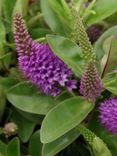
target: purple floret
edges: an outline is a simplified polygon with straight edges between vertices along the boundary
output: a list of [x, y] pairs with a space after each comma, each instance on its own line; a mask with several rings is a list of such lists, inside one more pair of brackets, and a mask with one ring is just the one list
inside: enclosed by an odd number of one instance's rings
[[24, 76], [28, 79], [40, 89], [43, 93], [48, 94], [53, 96], [57, 96], [61, 91], [62, 87], [64, 87], [68, 88], [69, 91], [71, 91], [76, 88], [76, 80], [71, 80], [71, 78], [73, 74], [72, 72], [64, 62], [53, 53], [48, 44], [41, 44], [34, 42], [28, 33], [27, 29], [21, 15], [17, 14], [16, 14], [14, 18], [14, 26], [15, 30], [14, 31], [14, 35], [16, 46], [16, 47], [18, 54], [18, 59], [19, 69], [23, 72]]
[[72, 90], [73, 89], [77, 89], [77, 80], [69, 80], [66, 85], [67, 85], [67, 88], [70, 93]]
[[100, 112], [99, 118], [101, 123], [107, 130], [113, 134], [117, 134], [117, 98], [111, 98], [107, 100], [106, 100], [102, 103], [101, 104], [99, 108]]

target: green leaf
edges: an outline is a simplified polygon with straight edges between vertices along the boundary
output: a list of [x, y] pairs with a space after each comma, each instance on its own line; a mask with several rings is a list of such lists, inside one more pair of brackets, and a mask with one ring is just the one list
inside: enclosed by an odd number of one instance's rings
[[22, 75], [18, 68], [16, 67], [12, 67], [11, 69], [10, 67], [10, 72], [9, 77], [12, 79], [16, 80], [17, 82], [21, 82], [23, 80]]
[[2, 117], [2, 116], [4, 112], [6, 104], [6, 99], [5, 95], [1, 86], [0, 87], [0, 122]]
[[69, 95], [71, 94], [66, 91], [63, 91], [61, 94], [56, 97], [55, 101], [58, 103], [59, 103], [67, 99], [72, 97], [72, 95]]
[[20, 156], [20, 143], [18, 138], [13, 138], [15, 139], [12, 139], [8, 145], [7, 149], [7, 153], [6, 156]]
[[6, 144], [4, 144], [1, 140], [0, 142], [0, 156], [6, 156], [6, 146], [7, 148]]
[[41, 134], [41, 141], [44, 143], [48, 143], [53, 141], [65, 134], [73, 128], [77, 126], [80, 122], [82, 122], [92, 109], [93, 109], [94, 105], [92, 103], [88, 103], [88, 102], [81, 99], [81, 97], [74, 97], [72, 98], [71, 98], [62, 102], [50, 111], [44, 119], [42, 123], [40, 134]]
[[100, 63], [102, 64], [100, 64], [101, 66], [101, 77], [105, 77], [104, 76], [106, 72], [106, 69], [108, 65], [108, 63], [110, 56], [111, 52], [110, 54], [111, 50], [109, 49], [111, 49], [112, 39], [115, 37], [112, 36], [108, 38], [107, 38], [104, 43], [103, 46], [104, 53], [105, 53]]
[[[70, 17], [66, 17], [66, 18], [71, 19], [71, 15], [72, 17], [71, 12], [71, 11], [69, 6], [66, 0], [60, 0], [60, 2], [65, 12], [65, 15]], [[63, 12], [63, 11], [62, 10], [62, 12]]]
[[[76, 147], [75, 147], [79, 152], [81, 156], [91, 156], [91, 150], [89, 146], [87, 144], [87, 146], [82, 142], [83, 143], [78, 143], [80, 144], [76, 143]], [[75, 153], [75, 149], [73, 152]], [[73, 155], [76, 156], [76, 155], [77, 154]]]
[[48, 0], [41, 0], [41, 8], [43, 15], [45, 19], [45, 20], [51, 29], [58, 34], [60, 34], [66, 36], [67, 34], [66, 30], [65, 29], [65, 28], [60, 21], [60, 20], [52, 9], [50, 5]]
[[2, 129], [0, 126], [0, 135], [4, 133], [3, 127]]
[[47, 35], [47, 39], [50, 46], [54, 53], [64, 61], [68, 66], [69, 67], [70, 67], [76, 76], [80, 77], [82, 75], [84, 66], [83, 63], [81, 56], [81, 51], [79, 47], [74, 43], [68, 39], [64, 37], [52, 35]]
[[6, 54], [1, 57], [0, 58], [0, 63], [4, 64], [3, 65], [3, 67], [6, 71], [7, 68], [9, 71], [9, 67], [12, 59], [12, 53], [8, 53]]
[[3, 0], [1, 0], [0, 3], [0, 19], [2, 17], [2, 13], [3, 5]]
[[[105, 41], [103, 45], [105, 52], [105, 57], [107, 53], [107, 55], [106, 60], [104, 66], [102, 63], [102, 69], [103, 75], [102, 73], [103, 77], [105, 74], [110, 72], [115, 69], [115, 66], [117, 69], [117, 49], [116, 51], [117, 47], [117, 40], [115, 37], [111, 37], [109, 38]], [[103, 60], [102, 61], [103, 63]]]
[[2, 0], [3, 2], [3, 14], [5, 18], [6, 21], [7, 19], [7, 22], [11, 22], [13, 9], [16, 2], [16, 0]]
[[37, 131], [31, 136], [29, 144], [29, 154], [32, 156], [43, 156], [41, 155], [42, 149], [42, 143], [40, 141], [40, 131], [39, 130]]
[[33, 39], [37, 39], [43, 37], [44, 37], [48, 34], [51, 34], [52, 33], [49, 29], [45, 28], [33, 28], [32, 30], [32, 27], [29, 31], [30, 34]]
[[103, 78], [102, 82], [103, 81], [104, 88], [111, 92], [115, 95], [117, 95], [117, 72], [113, 72], [108, 74]]
[[98, 39], [94, 47], [94, 51], [96, 54], [98, 61], [102, 59], [105, 53], [103, 47], [103, 45], [107, 38], [108, 38], [112, 36], [116, 36], [117, 34], [117, 26], [113, 26], [113, 27], [104, 32], [102, 36]]
[[6, 33], [4, 25], [2, 21], [0, 19], [0, 59], [5, 53], [4, 49], [4, 45], [6, 41], [5, 37], [6, 39]]
[[60, 20], [66, 29], [70, 34], [71, 28], [71, 24], [70, 23], [72, 20], [72, 15], [69, 7], [68, 6], [68, 5], [65, 0], [57, 0], [59, 1], [48, 0], [49, 3], [54, 12]]
[[30, 83], [26, 82], [21, 82], [9, 89], [7, 93], [7, 97], [9, 101], [10, 102], [17, 108], [23, 111], [30, 112], [28, 113], [41, 114], [46, 114], [49, 110], [55, 106], [54, 99], [53, 97], [48, 96], [41, 93], [39, 93], [39, 91], [36, 87], [32, 86], [31, 85]]
[[62, 155], [67, 156], [92, 156], [89, 151], [89, 147], [84, 144], [84, 143], [80, 141], [75, 141], [77, 142], [74, 142], [70, 145], [62, 152], [61, 151]]
[[28, 113], [17, 109], [18, 113], [20, 114], [25, 118], [29, 120], [34, 123], [41, 125], [42, 121], [44, 117], [44, 115], [40, 115], [36, 114]]
[[97, 1], [92, 9], [93, 10], [95, 11], [95, 14], [90, 14], [90, 16], [88, 18], [87, 22], [86, 22], [88, 26], [93, 25], [91, 24], [97, 23], [101, 21], [111, 15], [117, 11], [117, 6], [116, 8], [117, 4], [117, 0], [110, 0], [112, 1], [108, 0], [97, 0]]
[[0, 77], [0, 88], [1, 86], [6, 94], [6, 91], [17, 83], [17, 81], [9, 77]]
[[18, 129], [18, 134], [20, 138], [22, 141], [23, 142], [27, 142], [29, 139], [34, 129], [35, 125], [35, 123], [30, 121], [22, 116], [16, 111], [15, 110], [12, 116], [12, 119], [15, 124], [17, 125]]
[[56, 140], [50, 143], [46, 144], [43, 145], [42, 156], [53, 156], [60, 152], [61, 151], [69, 145], [77, 138], [78, 138], [80, 134], [79, 134], [77, 129], [74, 128], [74, 129], [64, 135]]
[[[107, 61], [107, 58], [108, 52], [105, 53], [104, 47], [104, 43], [107, 39], [111, 38], [110, 39], [112, 38], [113, 35], [113, 37], [117, 35], [117, 26], [113, 26], [113, 27], [104, 32], [102, 36], [98, 39], [94, 46], [94, 51], [96, 55], [98, 65], [99, 67], [101, 63], [102, 65], [102, 61], [106, 58]], [[103, 72], [103, 67], [101, 72], [102, 74]]]

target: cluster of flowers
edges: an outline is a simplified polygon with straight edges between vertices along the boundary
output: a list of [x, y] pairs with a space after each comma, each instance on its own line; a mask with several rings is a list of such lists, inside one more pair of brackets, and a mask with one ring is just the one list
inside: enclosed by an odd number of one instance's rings
[[66, 64], [53, 53], [48, 44], [43, 44], [37, 43], [34, 41], [33, 41], [28, 32], [23, 19], [22, 20], [22, 16], [20, 14], [16, 14], [14, 18], [14, 35], [16, 46], [16, 48], [18, 53], [18, 57], [19, 69], [23, 72], [24, 76], [28, 79], [40, 89], [43, 93], [48, 94], [54, 96], [58, 96], [56, 95], [60, 94], [62, 87], [65, 87], [69, 90], [67, 91], [71, 91], [76, 88], [77, 81], [73, 79], [72, 78], [73, 73], [72, 73], [71, 69], [68, 68]]
[[[77, 89], [77, 80], [73, 78], [73, 73], [71, 69], [59, 58], [55, 55], [51, 49], [48, 44], [43, 44], [35, 42], [31, 37], [28, 32], [24, 21], [21, 15], [17, 13], [14, 17], [14, 35], [18, 56], [18, 60], [19, 68], [25, 77], [38, 87], [42, 92], [48, 95], [55, 96], [57, 96], [62, 90], [62, 88], [66, 87], [68, 91], [72, 92], [75, 89]], [[93, 101], [94, 103], [96, 99], [101, 95], [101, 91], [103, 87], [102, 84], [95, 67], [93, 64], [89, 64], [84, 73], [81, 79], [80, 88], [80, 92], [83, 96], [84, 98]], [[114, 99], [110, 99], [101, 104], [100, 109], [100, 118], [101, 122], [110, 132], [117, 133], [117, 100], [115, 97]]]

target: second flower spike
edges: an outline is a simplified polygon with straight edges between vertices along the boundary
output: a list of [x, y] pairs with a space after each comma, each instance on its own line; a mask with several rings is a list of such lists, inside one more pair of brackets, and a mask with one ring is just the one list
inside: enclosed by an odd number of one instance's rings
[[102, 83], [97, 72], [95, 65], [93, 63], [89, 63], [88, 66], [87, 66], [85, 71], [81, 79], [80, 88], [80, 93], [88, 100], [95, 102], [97, 97], [99, 97], [101, 95], [101, 91], [103, 87]]

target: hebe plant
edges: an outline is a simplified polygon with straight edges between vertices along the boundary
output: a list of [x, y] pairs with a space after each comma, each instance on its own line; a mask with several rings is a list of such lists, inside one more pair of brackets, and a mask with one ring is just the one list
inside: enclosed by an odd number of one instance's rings
[[[39, 156], [52, 156], [56, 155], [61, 156], [117, 156], [117, 148], [116, 144], [117, 140], [116, 134], [117, 134], [117, 69], [117, 26], [114, 25], [116, 21], [117, 1], [103, 0], [70, 0], [72, 1], [58, 0], [1, 0], [0, 3], [0, 156], [18, 156], [22, 155]], [[97, 30], [101, 32], [96, 33]]]

